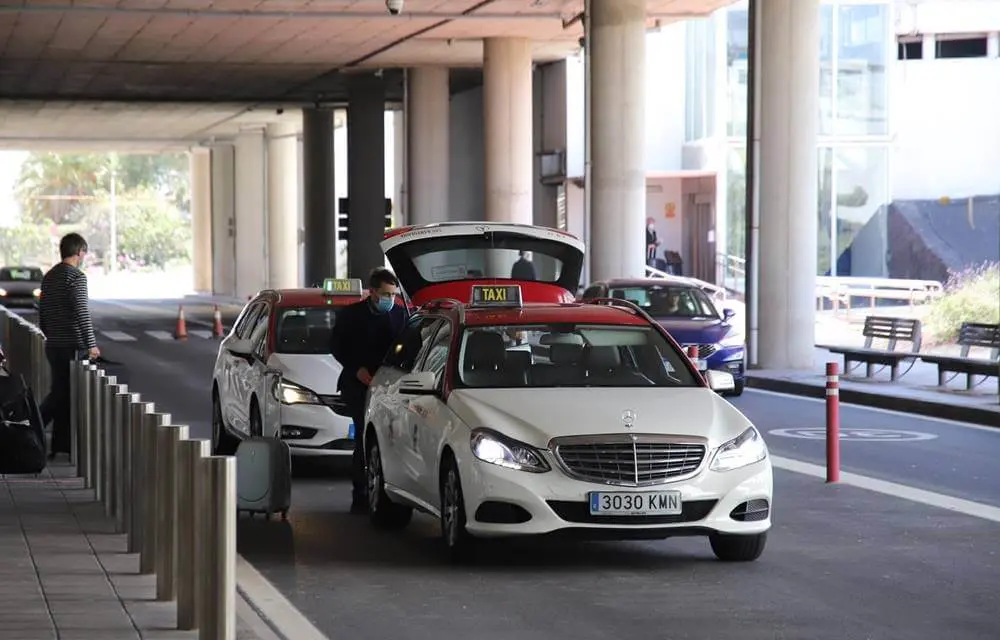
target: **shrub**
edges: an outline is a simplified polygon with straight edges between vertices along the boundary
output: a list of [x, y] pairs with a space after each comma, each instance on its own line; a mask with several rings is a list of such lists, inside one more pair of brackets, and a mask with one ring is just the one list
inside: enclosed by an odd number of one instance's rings
[[925, 327], [929, 344], [937, 344], [956, 341], [962, 322], [1000, 323], [1000, 263], [994, 262], [952, 274], [945, 286], [945, 292], [941, 297], [931, 303], [925, 323]]

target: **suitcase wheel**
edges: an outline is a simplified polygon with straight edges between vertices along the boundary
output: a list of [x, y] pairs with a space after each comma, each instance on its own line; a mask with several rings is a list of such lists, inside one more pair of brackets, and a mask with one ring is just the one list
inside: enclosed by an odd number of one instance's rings
[[287, 521], [288, 517], [288, 512], [287, 510], [283, 510], [281, 513], [281, 517], [282, 521]]

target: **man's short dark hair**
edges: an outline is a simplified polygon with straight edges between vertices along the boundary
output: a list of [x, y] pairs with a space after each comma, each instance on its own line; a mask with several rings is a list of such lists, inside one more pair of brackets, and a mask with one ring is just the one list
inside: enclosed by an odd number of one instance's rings
[[378, 289], [387, 284], [399, 287], [399, 281], [392, 272], [383, 267], [378, 267], [373, 269], [369, 278], [369, 285], [370, 289]]
[[61, 259], [64, 259], [75, 256], [82, 252], [88, 251], [88, 245], [85, 239], [79, 233], [69, 233], [61, 238], [60, 243], [60, 251]]

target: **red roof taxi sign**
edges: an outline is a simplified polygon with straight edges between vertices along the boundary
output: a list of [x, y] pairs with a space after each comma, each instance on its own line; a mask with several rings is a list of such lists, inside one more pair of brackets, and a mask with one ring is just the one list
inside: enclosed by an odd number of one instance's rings
[[324, 280], [322, 288], [324, 295], [335, 295], [352, 296], [357, 297], [362, 295], [363, 291], [363, 284], [361, 280], [356, 278], [344, 279], [328, 278]]
[[472, 285], [472, 292], [471, 305], [475, 307], [522, 307], [522, 294], [521, 287], [517, 285]]

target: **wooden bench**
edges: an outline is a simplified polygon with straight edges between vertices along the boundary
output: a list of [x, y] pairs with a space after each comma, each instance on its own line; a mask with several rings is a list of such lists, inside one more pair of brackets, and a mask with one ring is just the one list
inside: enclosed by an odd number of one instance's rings
[[[844, 355], [844, 375], [849, 375], [853, 369], [852, 363], [866, 363], [866, 377], [873, 377], [875, 365], [881, 365], [879, 370], [890, 367], [890, 379], [894, 381], [906, 374], [917, 360], [922, 338], [921, 324], [919, 320], [903, 318], [875, 316], [866, 316], [863, 331], [865, 342], [863, 347], [822, 346], [832, 353]], [[884, 350], [873, 347], [874, 340], [885, 340], [888, 344]], [[908, 360], [910, 361], [909, 367], [900, 374], [899, 364]], [[910, 350], [897, 349], [899, 343], [910, 343]]]
[[[971, 390], [990, 377], [1000, 376], [1000, 325], [968, 322], [962, 324], [957, 343], [961, 347], [959, 356], [931, 355], [921, 356], [921, 360], [938, 366], [938, 386], [945, 386], [949, 381], [962, 374], [966, 374], [966, 389]], [[969, 353], [972, 347], [988, 349], [988, 356], [983, 358], [970, 358]], [[979, 382], [974, 382], [974, 376], [983, 376]], [[946, 378], [947, 373], [953, 374]]]

